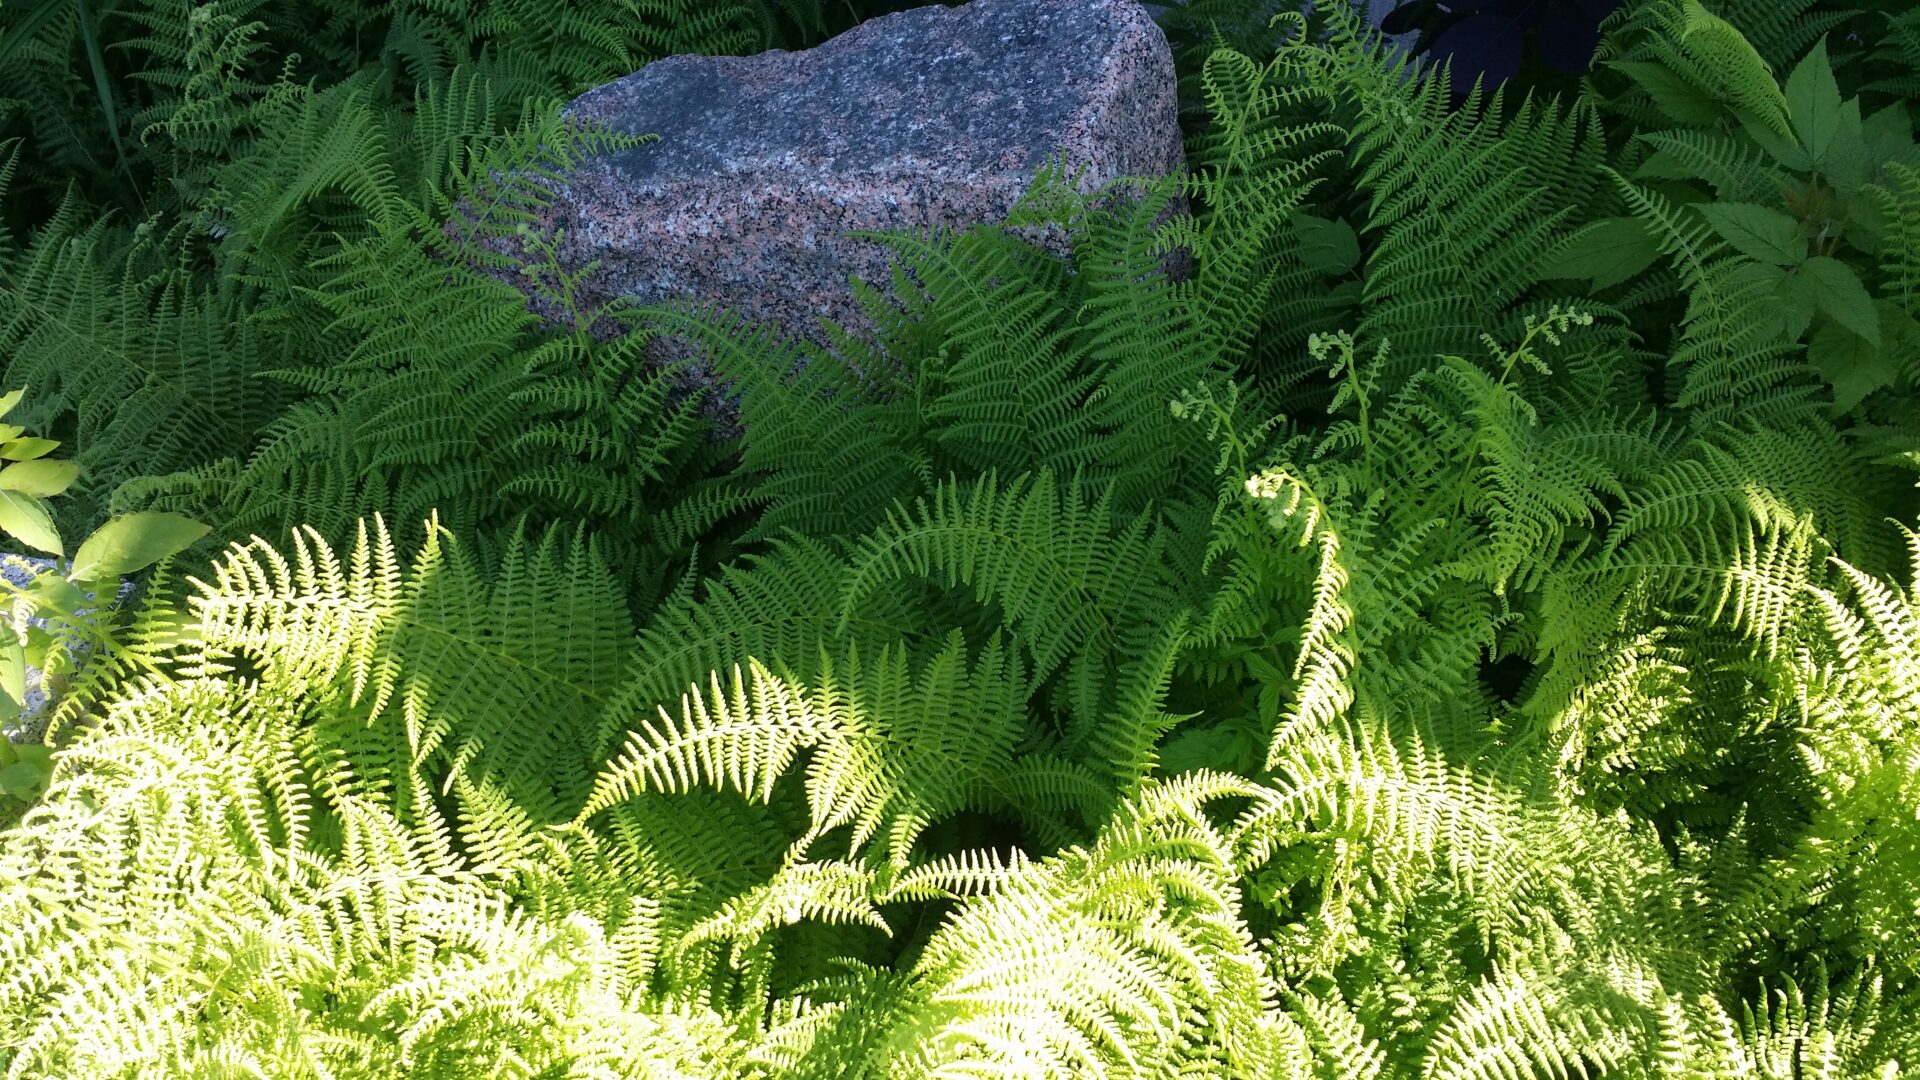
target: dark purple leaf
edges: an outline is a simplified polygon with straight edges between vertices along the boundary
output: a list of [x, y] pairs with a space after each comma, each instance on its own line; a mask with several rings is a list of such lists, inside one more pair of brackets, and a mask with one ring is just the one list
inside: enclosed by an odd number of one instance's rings
[[1590, 18], [1597, 24], [1611, 14], [1621, 6], [1621, 0], [1560, 0], [1564, 4], [1569, 4], [1578, 9]]
[[1413, 0], [1414, 2], [1404, 3], [1388, 13], [1379, 23], [1380, 30], [1389, 35], [1397, 35], [1415, 32], [1421, 29], [1426, 21], [1434, 15], [1436, 6], [1433, 0]]
[[1550, 65], [1563, 72], [1577, 74], [1587, 70], [1600, 38], [1599, 23], [1572, 3], [1561, 3], [1548, 7], [1538, 28], [1538, 39], [1541, 56]]
[[1493, 15], [1476, 15], [1460, 21], [1438, 34], [1428, 52], [1437, 63], [1450, 58], [1452, 62], [1451, 76], [1453, 89], [1460, 94], [1468, 94], [1477, 79], [1484, 77], [1485, 88], [1490, 92], [1495, 86], [1518, 73], [1524, 53], [1524, 33], [1519, 24], [1510, 18]]

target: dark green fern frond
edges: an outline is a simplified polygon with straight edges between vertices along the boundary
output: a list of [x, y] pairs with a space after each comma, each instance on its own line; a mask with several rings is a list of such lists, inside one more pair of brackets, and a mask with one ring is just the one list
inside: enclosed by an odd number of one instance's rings
[[[1284, 344], [1298, 345], [1297, 327], [1264, 310], [1281, 300], [1280, 278], [1310, 269], [1301, 252], [1288, 243], [1295, 213], [1322, 179], [1319, 175], [1335, 156], [1334, 144], [1348, 133], [1322, 117], [1328, 89], [1302, 76], [1313, 69], [1289, 48], [1263, 66], [1237, 51], [1216, 50], [1208, 56], [1200, 73], [1210, 124], [1189, 140], [1190, 165], [1184, 193], [1197, 204], [1191, 227], [1176, 225], [1172, 243], [1190, 243], [1195, 259], [1194, 276], [1182, 286], [1182, 295], [1195, 313], [1197, 333], [1214, 356], [1233, 362], [1250, 352], [1255, 368], [1275, 368], [1282, 361]], [[1323, 281], [1329, 272], [1322, 267], [1314, 277]]]
[[654, 331], [695, 345], [702, 359], [740, 394], [739, 419], [749, 434], [743, 441], [739, 471], [750, 482], [754, 500], [767, 506], [748, 539], [776, 536], [789, 527], [822, 534], [859, 533], [879, 522], [890, 502], [922, 491], [931, 475], [931, 461], [916, 437], [923, 428], [912, 398], [879, 401], [869, 382], [838, 357], [808, 348], [803, 368], [788, 374], [800, 361], [793, 346], [776, 340], [771, 329], [695, 305], [668, 305], [630, 312], [632, 318]]
[[250, 293], [231, 284], [208, 289], [170, 264], [167, 249], [180, 238], [145, 226], [128, 235], [102, 220], [81, 228], [78, 203], [71, 203], [17, 259], [0, 266], [0, 348], [8, 381], [34, 390], [15, 421], [68, 435], [90, 479], [87, 498], [75, 504], [76, 515], [97, 519], [114, 486], [132, 476], [200, 467], [248, 440], [248, 432], [265, 425], [282, 410], [290, 395], [257, 376], [286, 357], [287, 343], [247, 322]]
[[936, 230], [927, 234], [851, 232], [849, 237], [877, 241], [897, 256], [909, 257], [941, 328], [945, 363], [920, 369], [930, 434], [947, 456], [972, 473], [990, 468], [1051, 469], [1065, 475], [1086, 464], [1092, 453], [1092, 418], [1081, 408], [1094, 386], [1093, 376], [1062, 360], [1071, 332], [1059, 294], [1065, 267], [1056, 259], [998, 229], [975, 228], [951, 240]]
[[1567, 106], [1526, 99], [1515, 110], [1506, 109], [1504, 91], [1473, 97], [1457, 111], [1450, 106], [1447, 80], [1426, 72], [1403, 80], [1374, 54], [1383, 45], [1350, 38], [1327, 47], [1300, 47], [1300, 65], [1320, 83], [1340, 87], [1355, 116], [1349, 138], [1350, 153], [1359, 170], [1354, 182], [1366, 196], [1367, 229], [1378, 237], [1364, 273], [1362, 338], [1390, 342], [1410, 364], [1432, 354], [1466, 351], [1485, 333], [1511, 338], [1517, 329], [1516, 307], [1540, 284], [1546, 254], [1583, 220], [1599, 191], [1604, 147], [1597, 114], [1583, 101]]
[[1920, 167], [1901, 163], [1892, 163], [1887, 166], [1885, 184], [1868, 189], [1885, 220], [1885, 235], [1882, 243], [1881, 270], [1886, 275], [1885, 294], [1910, 313], [1920, 317]]
[[1759, 149], [1723, 133], [1682, 129], [1643, 133], [1639, 138], [1656, 152], [1632, 174], [1637, 179], [1677, 179], [1705, 181], [1713, 187], [1720, 200], [1727, 202], [1751, 202], [1774, 198], [1784, 183], [1784, 176]]
[[1685, 216], [1658, 193], [1643, 189], [1616, 175], [1615, 184], [1638, 215], [1657, 231], [1663, 251], [1673, 258], [1689, 299], [1685, 320], [1668, 366], [1677, 380], [1675, 403], [1690, 410], [1700, 426], [1726, 422], [1736, 415], [1783, 424], [1803, 422], [1818, 415], [1819, 388], [1810, 377], [1797, 346], [1787, 339], [1765, 276], [1744, 272], [1750, 262], [1730, 253], [1704, 222]]
[[1825, 3], [1821, 0], [1728, 0], [1721, 7], [1726, 20], [1738, 29], [1766, 62], [1784, 68], [1802, 57], [1819, 39], [1862, 13], [1862, 8]]
[[1149, 517], [1117, 528], [1107, 498], [1089, 502], [1077, 484], [1060, 485], [1050, 473], [1002, 484], [992, 474], [967, 487], [953, 481], [936, 488], [932, 498], [890, 512], [887, 525], [860, 541], [853, 554], [841, 606], [842, 628], [850, 623], [868, 597], [904, 582], [926, 581], [951, 589], [966, 588], [979, 603], [995, 605], [1011, 634], [1031, 658], [1036, 680], [1065, 668], [1067, 702], [1082, 716], [1093, 714], [1129, 628], [1150, 620], [1145, 613], [1175, 610], [1178, 601], [1160, 554], [1165, 542]]

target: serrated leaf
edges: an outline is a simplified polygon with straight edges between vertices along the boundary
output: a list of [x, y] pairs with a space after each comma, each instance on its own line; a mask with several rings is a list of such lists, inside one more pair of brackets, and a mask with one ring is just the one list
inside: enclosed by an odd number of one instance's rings
[[85, 541], [75, 555], [70, 577], [76, 581], [97, 581], [117, 578], [139, 571], [183, 550], [210, 532], [209, 526], [172, 512], [144, 511], [110, 519]]
[[1879, 316], [1871, 297], [1855, 272], [1847, 265], [1831, 257], [1817, 256], [1807, 261], [1794, 272], [1810, 288], [1819, 311], [1878, 348], [1881, 343]]
[[61, 494], [77, 479], [80, 469], [76, 462], [38, 459], [13, 463], [0, 470], [0, 489], [38, 496], [53, 496]]
[[1792, 171], [1804, 173], [1814, 169], [1813, 162], [1796, 138], [1789, 134], [1780, 134], [1761, 124], [1748, 119], [1743, 114], [1743, 130], [1749, 138], [1762, 148], [1776, 163]]
[[1759, 261], [1783, 267], [1799, 264], [1808, 256], [1808, 243], [1796, 220], [1782, 211], [1750, 203], [1714, 203], [1700, 205], [1699, 210], [1710, 226], [1738, 252]]
[[1904, 102], [1896, 102], [1864, 118], [1862, 122], [1862, 140], [1865, 145], [1870, 176], [1887, 162], [1906, 159], [1912, 156], [1915, 145], [1912, 122]]
[[1629, 61], [1612, 61], [1607, 65], [1623, 72], [1651, 96], [1657, 108], [1676, 122], [1691, 126], [1710, 126], [1717, 123], [1725, 113], [1723, 107], [1711, 97], [1659, 64]]
[[1856, 194], [1875, 169], [1872, 152], [1866, 142], [1859, 98], [1853, 98], [1842, 103], [1836, 129], [1827, 148], [1822, 168], [1827, 179], [1838, 191], [1849, 196]]
[[1752, 267], [1777, 275], [1772, 288], [1772, 296], [1775, 303], [1773, 313], [1787, 339], [1797, 341], [1805, 334], [1818, 311], [1818, 303], [1813, 286], [1804, 277], [1791, 273], [1783, 273], [1777, 268]]
[[59, 537], [44, 503], [37, 497], [16, 492], [0, 490], [0, 529], [34, 550], [58, 556], [64, 553]]
[[1850, 411], [1869, 395], [1893, 383], [1899, 373], [1892, 361], [1871, 343], [1838, 325], [1827, 324], [1814, 334], [1807, 351], [1808, 361], [1834, 390], [1833, 410], [1836, 416]]
[[1786, 97], [1789, 115], [1794, 134], [1814, 166], [1822, 164], [1842, 124], [1842, 99], [1833, 71], [1824, 37], [1793, 71], [1787, 82]]
[[1613, 217], [1592, 222], [1562, 244], [1559, 251], [1550, 259], [1542, 275], [1551, 278], [1589, 278], [1597, 291], [1628, 280], [1647, 269], [1659, 256], [1659, 242], [1637, 217]]

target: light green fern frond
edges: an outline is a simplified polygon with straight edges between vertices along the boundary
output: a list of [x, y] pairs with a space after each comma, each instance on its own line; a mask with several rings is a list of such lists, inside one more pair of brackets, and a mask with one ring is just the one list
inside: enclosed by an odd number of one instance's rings
[[579, 815], [583, 820], [644, 791], [683, 791], [700, 784], [730, 789], [764, 803], [798, 755], [811, 751], [804, 784], [811, 827], [796, 842], [792, 857], [802, 858], [820, 836], [850, 825], [849, 845], [856, 853], [878, 839], [893, 870], [905, 869], [922, 832], [964, 809], [1010, 812], [1056, 839], [1062, 814], [1094, 814], [1101, 788], [1091, 772], [1031, 748], [1016, 759], [1015, 750], [1030, 739], [1026, 710], [1029, 688], [1018, 661], [996, 637], [971, 666], [957, 634], [916, 673], [903, 649], [888, 649], [864, 663], [857, 648], [838, 661], [824, 656], [810, 684], [798, 684], [753, 661], [745, 674], [736, 666], [726, 686], [717, 674], [682, 698], [679, 718], [661, 708], [658, 721], [644, 721], [628, 738], [626, 748], [602, 771]]

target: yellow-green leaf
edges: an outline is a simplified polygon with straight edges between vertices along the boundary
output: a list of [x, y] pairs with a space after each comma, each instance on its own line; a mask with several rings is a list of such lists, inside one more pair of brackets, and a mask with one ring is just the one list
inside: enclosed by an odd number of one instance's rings
[[38, 459], [13, 463], [0, 470], [0, 489], [38, 496], [52, 496], [61, 494], [77, 479], [80, 470], [77, 463], [60, 460]]
[[0, 692], [4, 692], [13, 702], [24, 706], [26, 698], [26, 676], [27, 660], [23, 643], [17, 634], [7, 633], [5, 642], [0, 644]]
[[35, 437], [13, 438], [0, 445], [0, 458], [11, 461], [23, 461], [36, 459], [44, 456], [61, 445], [60, 441]]
[[44, 503], [38, 497], [11, 491], [0, 490], [0, 529], [32, 549], [57, 556], [64, 554], [60, 539]]
[[186, 548], [209, 532], [209, 526], [173, 512], [144, 511], [111, 519], [84, 542], [76, 553], [70, 576], [74, 581], [97, 581], [117, 578], [145, 568]]

